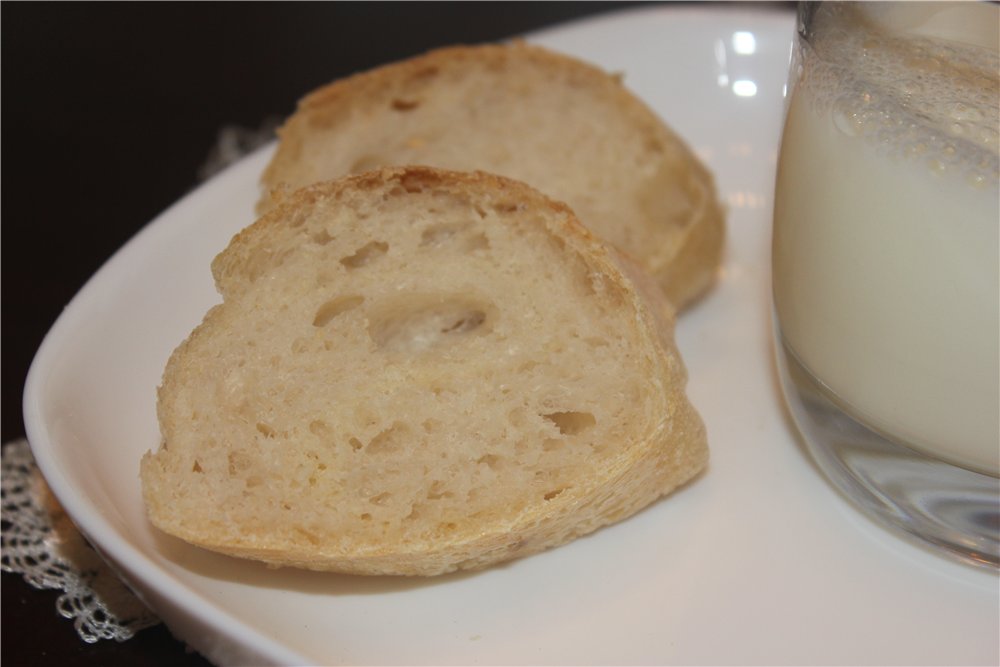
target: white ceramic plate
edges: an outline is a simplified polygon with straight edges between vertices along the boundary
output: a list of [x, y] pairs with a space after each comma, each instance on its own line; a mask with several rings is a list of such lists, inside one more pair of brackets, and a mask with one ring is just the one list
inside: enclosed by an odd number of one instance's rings
[[536, 664], [559, 663], [806, 664], [810, 663], [997, 664], [1000, 660], [998, 578], [923, 551], [867, 522], [825, 484], [797, 442], [779, 397], [770, 343], [768, 266], [772, 185], [793, 22], [791, 14], [736, 8], [651, 6], [575, 23], [530, 38], [626, 74], [626, 83], [669, 121], [711, 166], [730, 210], [728, 254], [718, 289], [679, 322], [678, 341], [690, 371], [690, 396], [707, 423], [712, 451], [711, 469], [696, 483], [629, 520], [555, 550], [483, 572], [428, 580], [357, 578], [267, 568], [197, 550], [153, 531], [144, 518], [137, 475], [139, 457], [159, 443], [154, 408], [156, 386], [168, 355], [217, 299], [207, 266], [233, 233], [252, 221], [257, 179], [270, 154], [266, 150], [235, 166], [164, 213], [109, 261], [64, 312], [37, 355], [26, 391], [26, 421], [37, 460], [53, 489], [75, 521], [179, 636], [217, 663]]

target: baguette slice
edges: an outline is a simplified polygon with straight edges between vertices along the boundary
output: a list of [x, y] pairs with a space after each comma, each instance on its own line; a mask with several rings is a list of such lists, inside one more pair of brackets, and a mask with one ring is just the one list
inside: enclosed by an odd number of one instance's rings
[[279, 565], [361, 574], [431, 575], [488, 565], [546, 549], [627, 517], [692, 478], [707, 462], [704, 426], [684, 395], [686, 373], [672, 340], [672, 311], [658, 288], [582, 227], [566, 206], [549, 200], [526, 185], [484, 173], [464, 174], [414, 167], [378, 171], [303, 188], [237, 236], [211, 266], [223, 300], [170, 358], [159, 392], [158, 412], [164, 443], [143, 458], [140, 475], [149, 516], [158, 528], [201, 547]]
[[264, 196], [258, 208], [261, 213], [270, 206], [268, 192], [286, 186], [295, 189], [311, 183], [384, 166], [420, 164], [465, 171], [482, 170], [520, 180], [569, 205], [589, 229], [629, 254], [656, 279], [678, 310], [691, 303], [711, 286], [721, 259], [724, 231], [723, 212], [716, 198], [712, 177], [682, 141], [616, 77], [569, 57], [519, 42], [514, 44], [447, 48], [335, 82], [308, 95], [280, 131], [280, 146], [263, 176]]

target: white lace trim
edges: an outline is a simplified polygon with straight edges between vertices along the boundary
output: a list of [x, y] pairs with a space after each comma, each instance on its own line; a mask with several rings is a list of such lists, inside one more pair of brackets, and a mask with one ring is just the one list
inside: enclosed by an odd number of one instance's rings
[[0, 563], [3, 571], [21, 574], [25, 581], [36, 588], [63, 590], [56, 603], [60, 615], [72, 620], [79, 635], [85, 642], [94, 643], [101, 639], [127, 640], [140, 630], [158, 624], [159, 620], [120, 580], [75, 528], [49, 489], [37, 468], [26, 440], [21, 439], [3, 447], [2, 468], [2, 542], [0, 546]]
[[230, 125], [224, 126], [218, 131], [216, 142], [198, 171], [199, 180], [207, 180], [252, 152], [275, 138], [277, 129], [281, 123], [281, 119], [277, 117], [268, 117], [256, 128], [249, 128], [237, 125]]

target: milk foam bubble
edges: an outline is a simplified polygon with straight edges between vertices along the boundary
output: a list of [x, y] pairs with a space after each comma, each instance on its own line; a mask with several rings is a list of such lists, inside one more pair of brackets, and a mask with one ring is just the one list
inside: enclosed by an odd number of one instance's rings
[[[818, 8], [810, 46], [816, 58], [799, 84], [819, 113], [830, 113], [837, 127], [848, 136], [863, 136], [884, 155], [922, 161], [935, 172], [959, 172], [967, 182], [978, 187], [1000, 183], [1000, 133], [997, 128], [1000, 58], [986, 36], [972, 39], [973, 44], [939, 39], [932, 29], [934, 17], [943, 12], [948, 15], [945, 34], [974, 34], [985, 24], [987, 35], [998, 33], [996, 7], [970, 5], [963, 16], [954, 7], [932, 3], [835, 3]], [[955, 28], [964, 15], [967, 32], [961, 33]]]

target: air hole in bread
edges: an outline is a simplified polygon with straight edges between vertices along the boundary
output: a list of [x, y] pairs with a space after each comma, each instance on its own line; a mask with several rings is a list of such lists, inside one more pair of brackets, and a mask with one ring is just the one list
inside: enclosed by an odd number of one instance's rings
[[322, 246], [328, 244], [334, 238], [328, 233], [326, 229], [322, 229], [317, 232], [313, 234], [311, 238], [315, 244]]
[[462, 333], [475, 330], [485, 322], [486, 314], [478, 309], [461, 314], [455, 318], [450, 324], [446, 324], [441, 330], [442, 333]]
[[373, 241], [361, 247], [352, 255], [341, 258], [340, 263], [350, 270], [360, 268], [365, 266], [385, 255], [389, 247], [387, 243], [379, 241]]
[[465, 222], [457, 223], [444, 223], [428, 226], [421, 234], [421, 246], [435, 248], [453, 247], [465, 251], [471, 251], [489, 248], [489, 242], [485, 234], [480, 231], [476, 231], [472, 223]]
[[[309, 217], [307, 210], [293, 211], [287, 224], [292, 228], [297, 228], [303, 225]], [[272, 193], [272, 196], [282, 196], [286, 194], [287, 185], [283, 185], [278, 193]]]
[[308, 541], [312, 545], [314, 546], [319, 544], [319, 539], [316, 534], [312, 532], [302, 528], [298, 526], [294, 526], [294, 530]]
[[435, 384], [431, 386], [431, 391], [435, 397], [439, 397], [447, 395], [454, 395], [459, 392], [453, 387], [441, 384]]
[[364, 297], [356, 295], [349, 295], [335, 298], [323, 303], [317, 310], [312, 324], [317, 327], [324, 327], [336, 317], [357, 307], [364, 301]]
[[268, 248], [259, 248], [250, 252], [242, 267], [242, 271], [248, 282], [252, 283], [259, 279], [265, 272], [274, 270], [281, 266], [292, 250], [291, 247], [278, 251]]
[[327, 269], [321, 269], [317, 271], [315, 284], [320, 287], [324, 287], [336, 281], [340, 278], [339, 272]]
[[[576, 291], [586, 298], [601, 297], [594, 284], [593, 273], [580, 256], [574, 253], [572, 257], [574, 284]], [[566, 252], [566, 247], [564, 241], [559, 246], [561, 252]]]
[[388, 163], [386, 159], [377, 155], [368, 154], [364, 154], [354, 161], [349, 168], [350, 174], [357, 174], [373, 170]]
[[325, 437], [330, 435], [331, 431], [330, 427], [324, 420], [314, 420], [309, 423], [308, 429], [311, 433], [319, 437]]
[[369, 502], [376, 505], [381, 506], [385, 505], [391, 498], [392, 494], [388, 492], [384, 492], [369, 498]]
[[525, 425], [526, 421], [526, 410], [522, 407], [516, 407], [508, 412], [508, 420], [511, 425], [515, 427], [521, 427]]
[[363, 521], [371, 521], [372, 517], [371, 514], [366, 512], [367, 513], [362, 513], [359, 518]]
[[563, 448], [565, 445], [565, 441], [560, 439], [548, 438], [543, 441], [542, 446], [543, 451], [554, 451]]
[[404, 112], [416, 109], [420, 104], [418, 100], [399, 98], [394, 98], [391, 103], [391, 108], [395, 110]]
[[406, 172], [399, 179], [400, 184], [406, 193], [414, 194], [423, 192], [428, 186], [432, 186], [436, 181], [433, 177], [425, 173], [413, 172]]
[[362, 449], [364, 445], [359, 439], [355, 437], [351, 437], [348, 442], [350, 446], [354, 451], [358, 451]]
[[244, 453], [237, 451], [232, 451], [227, 456], [228, 472], [231, 477], [235, 477], [243, 473], [250, 468], [251, 463], [247, 455]]
[[561, 494], [565, 489], [562, 488], [547, 492], [544, 494], [543, 499], [547, 501], [551, 500]]
[[606, 347], [610, 344], [606, 339], [598, 337], [585, 337], [584, 342], [589, 346], [593, 348]]
[[613, 302], [605, 306], [607, 308], [617, 308], [626, 302], [626, 297], [618, 286], [608, 281], [602, 276], [596, 272], [589, 275], [589, 279], [592, 293], [596, 295], [601, 299]]
[[501, 457], [493, 454], [486, 454], [477, 459], [477, 463], [485, 465], [492, 470], [496, 470], [500, 467], [501, 461]]
[[519, 365], [517, 371], [523, 373], [530, 371], [539, 365], [539, 362], [532, 360], [526, 360]]
[[563, 435], [576, 435], [596, 425], [596, 418], [590, 413], [586, 412], [568, 411], [562, 412], [555, 412], [542, 415], [546, 420], [552, 421]]
[[404, 449], [410, 437], [410, 430], [408, 426], [400, 422], [395, 422], [392, 426], [381, 432], [370, 441], [365, 450], [368, 454], [390, 454]]
[[429, 500], [439, 500], [443, 498], [449, 498], [454, 496], [453, 492], [448, 491], [446, 483], [440, 480], [436, 480], [432, 482], [431, 486], [426, 495]]
[[274, 438], [276, 434], [276, 430], [271, 426], [264, 422], [256, 422], [256, 430], [268, 438]]
[[503, 201], [495, 204], [493, 206], [494, 211], [503, 214], [512, 213], [516, 211], [521, 207], [521, 203], [510, 201]]
[[461, 234], [470, 227], [470, 223], [441, 223], [428, 226], [422, 233], [420, 245], [424, 247], [441, 247], [453, 241], [457, 235]]
[[477, 233], [467, 237], [464, 247], [465, 251], [486, 250], [490, 248], [488, 237], [483, 233]]
[[487, 334], [492, 328], [494, 307], [488, 302], [463, 295], [437, 297], [413, 295], [381, 304], [370, 313], [369, 333], [378, 347], [384, 351], [398, 353], [418, 353], [430, 349], [457, 343], [470, 336]]
[[202, 473], [204, 472], [198, 460], [195, 460], [192, 467], [192, 472], [197, 473]]

